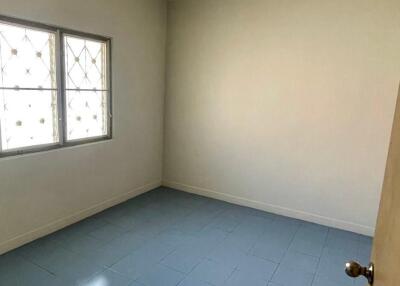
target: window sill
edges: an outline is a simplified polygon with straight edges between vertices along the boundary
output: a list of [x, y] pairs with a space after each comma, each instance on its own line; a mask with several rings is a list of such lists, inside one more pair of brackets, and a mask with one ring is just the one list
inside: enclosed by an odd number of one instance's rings
[[83, 141], [67, 142], [62, 145], [58, 144], [42, 146], [43, 147], [34, 148], [25, 150], [21, 150], [6, 152], [0, 152], [0, 161], [8, 159], [14, 159], [43, 154], [67, 149], [74, 149], [83, 147], [87, 147], [104, 143], [110, 143], [114, 138], [106, 136], [108, 137], [90, 139]]

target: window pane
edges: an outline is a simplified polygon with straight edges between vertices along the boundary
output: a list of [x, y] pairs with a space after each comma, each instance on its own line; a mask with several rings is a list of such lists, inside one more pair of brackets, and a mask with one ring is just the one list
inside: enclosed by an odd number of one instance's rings
[[2, 115], [1, 126], [1, 142], [3, 150], [17, 149], [22, 147], [54, 143], [58, 141], [57, 114], [57, 110], [54, 101], [55, 91], [23, 90], [18, 91], [12, 90], [2, 90], [0, 91], [3, 102], [1, 110]]
[[104, 136], [108, 134], [108, 114], [107, 98], [108, 94], [107, 85], [107, 56], [107, 44], [103, 42], [70, 36], [64, 36], [65, 61], [66, 102], [67, 132], [66, 133], [67, 140], [76, 140]]
[[67, 136], [68, 140], [75, 140], [85, 138], [97, 137], [107, 135], [107, 111], [106, 104], [107, 92], [103, 91], [69, 91], [66, 92], [67, 108]]
[[22, 27], [5, 24], [0, 22], [0, 63], [1, 67], [0, 72], [0, 87], [17, 87], [40, 88], [56, 88], [55, 71], [55, 34], [47, 32], [30, 29]]
[[69, 36], [65, 36], [65, 54], [66, 76], [66, 89], [90, 89], [105, 90], [107, 89], [106, 74], [106, 43]]
[[32, 146], [57, 143], [59, 139], [58, 132], [57, 91], [55, 55], [55, 34], [51, 32], [41, 31], [20, 26], [0, 22], [0, 134], [1, 140], [0, 151], [16, 149], [21, 149]]

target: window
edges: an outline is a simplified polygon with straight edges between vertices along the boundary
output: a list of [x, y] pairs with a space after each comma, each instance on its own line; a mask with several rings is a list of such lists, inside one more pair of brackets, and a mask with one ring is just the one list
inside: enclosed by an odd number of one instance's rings
[[29, 23], [0, 16], [0, 156], [36, 151], [90, 142], [97, 140], [107, 139], [111, 137], [110, 63], [110, 40], [106, 38], [47, 26]]
[[78, 140], [84, 138], [102, 136], [107, 135], [107, 96], [108, 92], [107, 81], [106, 60], [107, 62], [106, 45], [104, 42], [95, 41], [68, 35], [64, 37], [64, 45], [65, 76], [66, 88], [67, 140]]
[[59, 141], [58, 126], [56, 69], [55, 62], [55, 33], [35, 30], [7, 24], [0, 22], [0, 83], [1, 93], [0, 97], [1, 125], [1, 150], [10, 150], [45, 144], [53, 144]]

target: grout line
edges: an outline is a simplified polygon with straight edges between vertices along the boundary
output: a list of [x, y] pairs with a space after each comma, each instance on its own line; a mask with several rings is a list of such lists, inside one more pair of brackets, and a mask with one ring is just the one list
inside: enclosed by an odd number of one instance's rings
[[[222, 219], [221, 228], [212, 226], [215, 220], [229, 213], [229, 207], [223, 207], [223, 209], [219, 211], [215, 211], [213, 206], [211, 216], [207, 216], [207, 222], [199, 231], [195, 232], [194, 237], [208, 227], [210, 227], [223, 231], [226, 235], [222, 240], [216, 239], [210, 234], [205, 233], [206, 237], [210, 236], [209, 245], [215, 248], [224, 243], [234, 232], [239, 226], [247, 224], [240, 215], [236, 216], [228, 216], [226, 221], [228, 226], [231, 224], [231, 219], [236, 223], [233, 231], [229, 232], [223, 229], [225, 225], [224, 221]], [[288, 254], [295, 239], [300, 232], [302, 228], [306, 223], [302, 222], [298, 223], [295, 221], [290, 230], [294, 230], [294, 234], [289, 241], [288, 245], [284, 248], [282, 250], [286, 249], [279, 263], [254, 255], [250, 255], [255, 246], [261, 239], [264, 234], [267, 233], [272, 224], [262, 224], [262, 230], [260, 234], [256, 235], [254, 241], [250, 243], [251, 246], [244, 253], [247, 255], [253, 256], [274, 263], [275, 268], [270, 278], [265, 280], [267, 284], [273, 282], [273, 278], [282, 264], [283, 260]], [[172, 229], [172, 231], [174, 226], [184, 221], [174, 221], [174, 219], [167, 219], [165, 227], [157, 227], [155, 232], [151, 228], [151, 232], [145, 231], [150, 235], [143, 235], [144, 242], [139, 244], [139, 247], [127, 252], [126, 255], [120, 258], [115, 262], [110, 265], [98, 267], [102, 269], [93, 273], [94, 275], [102, 271], [109, 270], [133, 281], [137, 282], [137, 278], [134, 279], [111, 268], [114, 267], [113, 266], [134, 252], [145, 247], [149, 241], [159, 238], [162, 233]], [[166, 257], [170, 255], [177, 250], [181, 246], [186, 244], [180, 243], [176, 245], [171, 245], [162, 241], [158, 241], [159, 244], [172, 246], [170, 251], [166, 254], [162, 256], [159, 260], [155, 260], [154, 265], [162, 265], [162, 266], [182, 274], [184, 278], [176, 284], [178, 285], [188, 277], [199, 265], [205, 261], [213, 261], [223, 265], [223, 264], [207, 257], [199, 256], [199, 260], [188, 273], [182, 272], [162, 263]], [[318, 262], [311, 281], [311, 285], [314, 283], [316, 278], [318, 269], [321, 263], [321, 258], [324, 250], [328, 244], [329, 235], [335, 230], [329, 226], [326, 231], [324, 231], [325, 236], [322, 246], [322, 251], [318, 258]], [[57, 236], [52, 242], [56, 248], [59, 247], [75, 254], [80, 254], [75, 250], [71, 250], [62, 243], [64, 240]], [[22, 258], [28, 262], [37, 266], [50, 274], [59, 278], [64, 278], [50, 271], [18, 253], [16, 253], [17, 256]], [[132, 229], [123, 232], [118, 236], [101, 245], [103, 246], [109, 244], [118, 239], [123, 235], [132, 230]], [[104, 226], [101, 226], [89, 231], [77, 231], [75, 235], [82, 236], [88, 236], [88, 233]], [[234, 266], [226, 281], [230, 279], [236, 272], [240, 271], [239, 266]], [[280, 217], [286, 218], [283, 216], [274, 216], [271, 220], [273, 225], [278, 225], [280, 221], [276, 219]], [[361, 242], [361, 236], [357, 236], [357, 252], [360, 248]], [[315, 258], [316, 256], [311, 255], [295, 250], [293, 251]], [[178, 230], [178, 235], [186, 235], [193, 236], [193, 234], [184, 234], [184, 232]], [[84, 254], [78, 258], [81, 259], [88, 260]], [[200, 225], [202, 226], [205, 220], [202, 216]], [[157, 220], [163, 217], [156, 216]], [[204, 207], [208, 206], [205, 204], [200, 204]], [[112, 225], [116, 225], [112, 222], [108, 223]], [[253, 218], [245, 216], [244, 217], [251, 219]], [[142, 236], [139, 232], [138, 236]], [[196, 212], [193, 210], [192, 214]], [[146, 237], [148, 238], [146, 242]], [[308, 273], [310, 272], [302, 271]], [[355, 283], [353, 279], [353, 284]]]
[[278, 264], [276, 268], [269, 281], [267, 282], [269, 283], [273, 282], [273, 278], [278, 270], [278, 269], [281, 265], [283, 259], [284, 259], [288, 252], [290, 247], [292, 244], [295, 238], [295, 237], [299, 231], [301, 227], [301, 223], [300, 223], [297, 228], [296, 231], [287, 247], [283, 257], [282, 257], [280, 262]]
[[322, 256], [325, 248], [327, 244], [327, 242], [331, 229], [331, 227], [329, 227], [327, 233], [326, 233], [322, 249], [320, 256], [318, 257], [318, 261], [316, 271], [313, 278], [311, 285], [312, 286], [314, 282], [317, 275], [318, 270], [320, 265], [321, 259]]
[[27, 262], [36, 266], [48, 273], [56, 277], [58, 277], [58, 275], [45, 267], [31, 260], [24, 257], [19, 256]]

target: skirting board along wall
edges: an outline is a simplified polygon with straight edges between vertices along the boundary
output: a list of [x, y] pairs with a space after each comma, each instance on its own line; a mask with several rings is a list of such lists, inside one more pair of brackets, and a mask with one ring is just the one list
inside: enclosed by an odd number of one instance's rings
[[161, 186], [161, 181], [157, 181], [138, 187], [133, 190], [121, 195], [119, 195], [100, 203], [78, 212], [40, 227], [27, 233], [22, 234], [16, 237], [4, 242], [0, 244], [0, 255], [18, 247], [54, 232], [91, 216], [95, 214], [113, 206], [121, 203], [137, 196], [160, 186]]
[[311, 213], [279, 206], [258, 201], [248, 199], [216, 191], [193, 186], [188, 185], [176, 182], [167, 181], [163, 181], [162, 185], [171, 188], [220, 200], [239, 205], [261, 210], [263, 211], [307, 221], [327, 226], [345, 230], [369, 236], [373, 236], [375, 229], [369, 226], [362, 225], [326, 217]]

